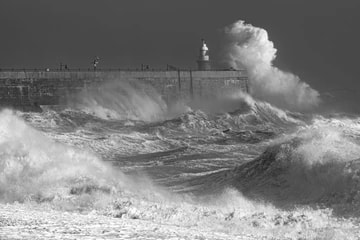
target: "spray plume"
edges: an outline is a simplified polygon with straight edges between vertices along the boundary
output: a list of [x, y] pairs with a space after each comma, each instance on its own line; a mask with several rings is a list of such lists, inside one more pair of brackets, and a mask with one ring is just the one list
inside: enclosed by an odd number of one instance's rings
[[320, 101], [320, 97], [318, 92], [310, 87], [307, 83], [301, 81], [299, 77], [291, 73], [285, 72], [273, 66], [273, 61], [276, 57], [277, 49], [274, 48], [274, 44], [268, 39], [268, 35], [266, 30], [247, 24], [240, 20], [225, 28], [226, 41], [225, 50], [226, 61], [233, 67], [237, 69], [241, 69], [245, 67], [248, 72], [251, 91], [254, 96], [267, 101], [278, 106], [293, 110], [306, 110], [314, 107], [318, 105]]

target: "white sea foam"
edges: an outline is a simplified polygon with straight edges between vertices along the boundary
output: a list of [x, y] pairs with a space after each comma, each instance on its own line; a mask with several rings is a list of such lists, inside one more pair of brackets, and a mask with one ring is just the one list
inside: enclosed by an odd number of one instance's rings
[[107, 188], [111, 188], [117, 178], [121, 179], [125, 179], [120, 172], [115, 172], [108, 166], [104, 163], [100, 161], [98, 157], [92, 153], [84, 151], [55, 142], [51, 140], [43, 134], [30, 127], [22, 120], [17, 117], [9, 110], [5, 110], [0, 113], [0, 153], [1, 157], [0, 166], [0, 200], [5, 202], [22, 201], [33, 198], [40, 199], [52, 198], [69, 194], [69, 190], [72, 184], [89, 181], [90, 184], [95, 184], [99, 189], [103, 187]]
[[225, 28], [225, 34], [226, 42], [224, 48], [225, 59], [231, 66], [237, 69], [242, 69], [245, 67], [249, 74], [250, 86], [252, 93], [259, 98], [266, 100], [278, 106], [290, 109], [301, 110], [312, 108], [320, 103], [319, 93], [310, 87], [307, 83], [300, 81], [300, 78], [291, 73], [285, 72], [273, 66], [273, 61], [276, 57], [276, 50], [273, 43], [268, 38], [267, 30], [261, 28], [255, 27], [242, 21], [238, 21]]
[[124, 79], [115, 79], [113, 80], [107, 79], [107, 81], [101, 84], [96, 88], [85, 89], [79, 94], [68, 100], [68, 104], [73, 107], [92, 114], [104, 119], [119, 119], [117, 120], [129, 119], [149, 121], [164, 119], [167, 111], [167, 106], [155, 89], [148, 85], [142, 84], [134, 80]]
[[[206, 152], [218, 151], [221, 155], [220, 147], [214, 141], [228, 136], [221, 133], [224, 127], [245, 114], [255, 116], [262, 121], [261, 126], [253, 123], [253, 128], [274, 124], [280, 125], [291, 123], [298, 130], [277, 141], [283, 144], [295, 138], [300, 139], [300, 144], [295, 145], [275, 151], [274, 165], [280, 163], [281, 158], [289, 161], [282, 165], [286, 173], [278, 176], [286, 176], [290, 185], [280, 186], [280, 191], [290, 196], [296, 191], [300, 197], [310, 192], [303, 188], [311, 183], [312, 193], [322, 193], [323, 187], [330, 186], [326, 191], [340, 190], [344, 183], [353, 184], [351, 190], [356, 190], [356, 179], [353, 183], [347, 176], [357, 176], [347, 170], [356, 170], [355, 164], [343, 169], [342, 163], [352, 162], [359, 155], [359, 145], [342, 130], [350, 132], [357, 129], [356, 121], [343, 119], [341, 124], [336, 121], [317, 120], [308, 125], [286, 112], [255, 100], [248, 99], [249, 110], [216, 115], [207, 114], [201, 111], [189, 112], [175, 119], [154, 124], [134, 123], [125, 128], [122, 122], [114, 125], [114, 120], [99, 121], [75, 112], [56, 114], [57, 123], [44, 126], [45, 133], [35, 130], [10, 111], [0, 112], [0, 145], [1, 165], [0, 192], [1, 200], [10, 203], [17, 201], [28, 201], [60, 210], [94, 211], [98, 214], [118, 218], [147, 220], [164, 228], [166, 224], [203, 231], [207, 230], [232, 236], [247, 234], [255, 238], [267, 237], [297, 239], [301, 238], [310, 239], [351, 239], [358, 235], [356, 223], [336, 217], [341, 212], [333, 205], [334, 201], [323, 209], [316, 210], [306, 205], [289, 209], [283, 209], [275, 203], [260, 202], [246, 193], [245, 196], [237, 189], [224, 185], [222, 191], [196, 197], [190, 194], [175, 194], [157, 186], [144, 174], [136, 177], [125, 176], [117, 169], [101, 161], [111, 149], [120, 148], [136, 155], [136, 149], [145, 145], [144, 152], [149, 153], [166, 150], [182, 142]], [[197, 165], [222, 166], [227, 159], [218, 159], [211, 162], [199, 155], [195, 160]], [[207, 173], [194, 173], [192, 177], [206, 179], [207, 175], [223, 173], [210, 168]], [[177, 162], [164, 161], [161, 166], [174, 170], [179, 166]], [[22, 114], [35, 125], [42, 122], [42, 115], [36, 113], [36, 119]], [[67, 125], [69, 114], [74, 131], [65, 132], [61, 125]], [[166, 159], [174, 160], [190, 152], [177, 152]], [[267, 175], [265, 180], [275, 184], [277, 175]], [[251, 143], [243, 143], [253, 150], [263, 148]], [[101, 147], [100, 156], [91, 151]], [[111, 134], [105, 138], [97, 138], [105, 132]], [[195, 163], [189, 161], [183, 163], [182, 167]], [[355, 198], [349, 205], [357, 207]], [[45, 118], [52, 118], [49, 113], [43, 113]], [[251, 181], [247, 176], [238, 181]], [[221, 150], [232, 149], [231, 144]], [[259, 187], [254, 180], [253, 188]], [[51, 139], [57, 139], [64, 143], [59, 143]], [[228, 174], [226, 178], [237, 177]], [[270, 167], [264, 172], [271, 173]], [[66, 142], [78, 147], [70, 147]], [[237, 128], [246, 126], [245, 122]], [[204, 145], [205, 139], [210, 142]], [[266, 188], [272, 191], [272, 186]]]

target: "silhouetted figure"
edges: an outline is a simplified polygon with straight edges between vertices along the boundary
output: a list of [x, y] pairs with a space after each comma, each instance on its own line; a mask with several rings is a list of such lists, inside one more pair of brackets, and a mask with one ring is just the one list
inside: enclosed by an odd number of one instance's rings
[[147, 70], [151, 69], [150, 68], [149, 65], [145, 64], [141, 64], [141, 69], [142, 71]]
[[99, 63], [100, 58], [97, 56], [95, 56], [95, 58], [93, 62], [94, 71], [96, 71], [97, 66]]

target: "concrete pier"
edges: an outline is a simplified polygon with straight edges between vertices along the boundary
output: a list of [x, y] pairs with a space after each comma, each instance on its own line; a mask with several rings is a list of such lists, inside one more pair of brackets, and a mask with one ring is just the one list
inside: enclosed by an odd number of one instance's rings
[[28, 110], [36, 109], [40, 105], [57, 105], [62, 104], [64, 99], [71, 94], [77, 93], [86, 88], [96, 87], [108, 81], [136, 81], [142, 84], [151, 86], [161, 95], [164, 100], [168, 102], [179, 99], [188, 100], [195, 98], [210, 98], [227, 89], [240, 89], [247, 92], [248, 90], [247, 75], [245, 71], [209, 71], [187, 70], [159, 71], [119, 70], [107, 71], [38, 71], [34, 70], [28, 71], [6, 71], [2, 70], [0, 73], [0, 105]]

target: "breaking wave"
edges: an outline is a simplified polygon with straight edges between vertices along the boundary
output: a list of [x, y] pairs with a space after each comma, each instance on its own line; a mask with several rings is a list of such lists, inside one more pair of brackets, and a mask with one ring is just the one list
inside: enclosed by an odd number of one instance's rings
[[46, 109], [41, 113], [25, 113], [6, 110], [0, 113], [0, 202], [13, 203], [17, 200], [23, 204], [34, 203], [61, 210], [86, 212], [95, 211], [99, 214], [117, 218], [142, 219], [164, 224], [172, 223], [181, 226], [207, 228], [225, 232], [240, 233], [246, 232], [256, 237], [270, 236], [281, 238], [285, 235], [295, 239], [303, 237], [310, 239], [332, 236], [335, 240], [350, 235], [355, 227], [351, 219], [341, 219], [336, 217], [358, 217], [359, 182], [360, 124], [358, 119], [340, 118], [329, 118], [307, 115], [285, 111], [241, 93], [228, 96], [237, 108], [229, 112], [209, 112], [189, 109], [176, 117], [155, 122], [129, 118], [113, 119], [72, 107], [65, 109]]
[[[47, 199], [62, 195], [72, 184], [80, 184], [84, 181], [94, 182], [98, 186], [93, 189], [106, 189], [105, 185], [111, 180], [109, 176], [114, 176], [115, 173], [104, 163], [99, 160], [95, 155], [52, 141], [41, 133], [30, 127], [9, 110], [5, 110], [0, 113], [0, 147], [1, 161], [0, 170], [1, 174], [0, 183], [0, 199], [5, 202], [22, 201], [33, 198], [43, 199]], [[121, 174], [117, 173], [117, 177], [122, 178]]]
[[68, 100], [68, 105], [74, 108], [94, 115], [103, 119], [114, 119], [121, 120], [128, 119], [148, 121], [152, 121], [161, 120], [165, 118], [168, 111], [166, 103], [162, 100], [161, 96], [155, 89], [148, 85], [143, 84], [137, 81], [121, 80], [116, 79], [104, 83], [100, 83], [97, 88], [93, 87], [82, 91], [81, 93], [71, 97]]
[[164, 125], [169, 124], [173, 129], [176, 125], [175, 123], [180, 124], [181, 128], [186, 131], [194, 131], [213, 132], [214, 130], [230, 132], [232, 131], [255, 130], [270, 130], [277, 131], [287, 127], [291, 127], [303, 125], [309, 120], [308, 117], [299, 113], [294, 113], [282, 110], [268, 103], [254, 99], [245, 93], [241, 92], [226, 97], [222, 101], [232, 102], [234, 106], [232, 111], [224, 113], [210, 113], [201, 109], [187, 112], [178, 117], [164, 123]]
[[[295, 211], [289, 211], [279, 210], [272, 206], [245, 198], [239, 191], [229, 188], [225, 188], [222, 194], [197, 198], [190, 195], [171, 194], [152, 184], [144, 177], [136, 178], [130, 178], [102, 161], [93, 153], [77, 149], [51, 140], [43, 134], [30, 127], [10, 111], [2, 111], [0, 115], [0, 150], [1, 158], [0, 201], [11, 203], [17, 201], [27, 204], [35, 202], [44, 206], [50, 205], [56, 209], [86, 212], [95, 211], [99, 214], [117, 218], [140, 219], [156, 222], [162, 224], [175, 224], [179, 226], [208, 228], [213, 230], [247, 234], [260, 237], [270, 234], [275, 237], [280, 237], [285, 234], [294, 238], [304, 236], [315, 238], [330, 233], [337, 237], [345, 236], [341, 229], [345, 223], [348, 228], [352, 227], [352, 222], [344, 222], [340, 224], [331, 218], [331, 213], [325, 210], [299, 209]], [[328, 230], [324, 233], [315, 231], [305, 232], [298, 231], [305, 225], [309, 228], [326, 228], [330, 222], [334, 230]]]
[[357, 121], [351, 121], [353, 124], [351, 132], [348, 124], [340, 124], [351, 120], [334, 120], [329, 122], [322, 119], [315, 119], [311, 125], [301, 126], [295, 132], [273, 140], [261, 155], [252, 160], [232, 169], [211, 174], [191, 181], [191, 185], [197, 185], [199, 189], [206, 189], [207, 183], [211, 183], [207, 188], [211, 191], [220, 191], [226, 186], [234, 187], [251, 199], [269, 202], [280, 208], [291, 209], [297, 206], [324, 206], [333, 210], [335, 214], [343, 216], [359, 216], [360, 196], [360, 162], [359, 158], [360, 154], [359, 133], [355, 130], [359, 128]]
[[150, 181], [140, 180], [146, 178], [130, 178], [124, 175], [119, 169], [115, 169], [109, 164], [103, 161], [99, 155], [89, 150], [79, 149], [69, 145], [54, 141], [42, 133], [29, 126], [10, 110], [4, 110], [0, 114], [0, 202], [10, 203], [15, 202], [50, 202], [57, 208], [68, 210], [78, 210], [85, 209], [90, 210], [97, 207], [103, 208], [112, 202], [115, 196], [120, 196], [130, 191], [134, 194], [140, 192], [146, 195], [150, 192], [154, 195], [161, 190], [153, 191]]

